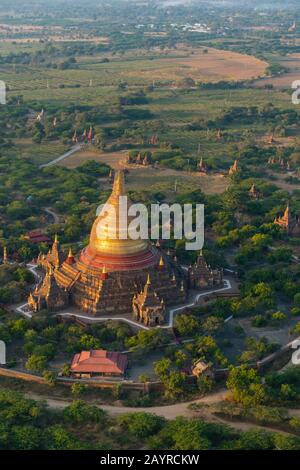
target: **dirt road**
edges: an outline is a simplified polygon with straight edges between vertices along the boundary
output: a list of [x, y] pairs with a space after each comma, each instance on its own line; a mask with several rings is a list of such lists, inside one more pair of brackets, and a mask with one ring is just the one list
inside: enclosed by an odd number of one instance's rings
[[[194, 401], [193, 401], [171, 405], [148, 407], [133, 407], [106, 405], [107, 404], [95, 405], [115, 416], [126, 413], [146, 412], [165, 417], [168, 420], [172, 420], [180, 416], [188, 418], [198, 417], [210, 422], [218, 423], [228, 425], [237, 430], [244, 431], [252, 429], [260, 429], [272, 432], [279, 432], [285, 435], [292, 435], [292, 434], [270, 427], [262, 426], [247, 422], [234, 422], [226, 420], [214, 415], [208, 406], [224, 401], [228, 395], [228, 391], [224, 389]], [[36, 400], [44, 400], [50, 408], [61, 410], [70, 405], [71, 401], [57, 399], [49, 397], [45, 398], [34, 393], [26, 393], [27, 397]], [[204, 407], [197, 410], [188, 409], [190, 404], [202, 404]], [[295, 415], [300, 414], [300, 410], [296, 410]]]

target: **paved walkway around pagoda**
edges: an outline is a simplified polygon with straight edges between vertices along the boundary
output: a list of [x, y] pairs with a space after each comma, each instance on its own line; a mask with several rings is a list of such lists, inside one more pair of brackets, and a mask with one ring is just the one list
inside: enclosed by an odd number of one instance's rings
[[[204, 297], [211, 296], [211, 294], [218, 293], [231, 290], [233, 287], [229, 279], [224, 279], [224, 288], [216, 288], [196, 294], [192, 301], [177, 307], [171, 308], [169, 312], [168, 324], [158, 327], [164, 329], [168, 329], [173, 327], [175, 314], [188, 308], [192, 308], [198, 305], [200, 299]], [[152, 328], [125, 317], [118, 317], [114, 316], [104, 317], [97, 317], [71, 312], [61, 312], [56, 314], [63, 317], [77, 318], [89, 322], [94, 323], [112, 320], [125, 322], [137, 328], [147, 330]], [[30, 309], [28, 303], [26, 303], [16, 308], [17, 312], [31, 319], [33, 315]], [[42, 278], [36, 271], [37, 265], [31, 263], [27, 265], [28, 270], [34, 275], [38, 283], [40, 282]], [[228, 317], [225, 321], [229, 321], [232, 317]]]

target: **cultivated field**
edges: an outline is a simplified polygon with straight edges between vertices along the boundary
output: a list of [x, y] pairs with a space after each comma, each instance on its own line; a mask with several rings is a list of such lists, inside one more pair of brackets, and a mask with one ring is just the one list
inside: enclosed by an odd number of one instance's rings
[[[222, 80], [236, 80], [249, 79], [263, 75], [266, 67], [267, 63], [250, 56], [227, 51], [221, 51], [210, 48], [206, 55], [203, 48], [182, 48], [177, 50], [159, 51], [148, 53], [132, 52], [120, 57], [111, 57], [107, 63], [100, 63], [104, 56], [82, 57], [77, 57], [77, 67], [70, 70], [47, 69], [31, 66], [6, 66], [4, 70], [0, 70], [2, 80], [6, 82], [12, 94], [23, 94], [25, 99], [37, 99], [42, 100], [50, 97], [54, 99], [79, 99], [82, 93], [90, 103], [95, 97], [95, 88], [98, 95], [107, 93], [106, 87], [117, 86], [121, 81], [126, 83], [130, 86], [143, 86], [152, 85], [155, 81], [162, 85], [170, 87], [180, 85], [183, 78], [189, 77], [198, 82], [216, 82]], [[9, 43], [0, 44], [0, 52], [11, 51]], [[19, 45], [23, 51], [26, 46], [30, 51], [30, 46], [36, 47], [30, 44]]]
[[[125, 114], [129, 108], [132, 112], [144, 110], [150, 113], [148, 118], [137, 118], [136, 121], [144, 134], [159, 133], [161, 142], [169, 142], [183, 151], [183, 158], [199, 159], [198, 146], [201, 145], [201, 155], [214, 172], [221, 167], [226, 172], [232, 162], [232, 155], [236, 146], [243, 145], [249, 137], [248, 130], [253, 137], [270, 135], [271, 130], [260, 121], [248, 125], [237, 121], [227, 126], [224, 130], [226, 135], [224, 139], [217, 139], [217, 129], [188, 129], [189, 124], [201, 120], [216, 119], [233, 107], [265, 106], [270, 102], [280, 108], [288, 108], [293, 106], [289, 94], [280, 90], [252, 89], [181, 89], [180, 82], [183, 77], [192, 77], [199, 81], [217, 81], [223, 79], [238, 79], [263, 74], [267, 64], [249, 56], [209, 48], [208, 53], [204, 53], [204, 48], [181, 47], [177, 49], [143, 51], [131, 51], [123, 55], [108, 56], [109, 62], [103, 62], [104, 55], [76, 57], [75, 69], [64, 70], [23, 65], [8, 65], [0, 73], [0, 78], [6, 81], [9, 89], [8, 95], [23, 95], [26, 102], [38, 102], [44, 107], [47, 119], [47, 108], [56, 107], [60, 108], [77, 103], [103, 109], [105, 114], [114, 113], [119, 104], [120, 96], [125, 96], [141, 90], [154, 83], [154, 91], [146, 90], [147, 100], [146, 104], [123, 106]], [[34, 160], [38, 164], [46, 163], [60, 156], [69, 149], [62, 142], [44, 141], [41, 145], [33, 143], [31, 139], [15, 140], [15, 147], [9, 150], [3, 149], [3, 154], [17, 155]], [[100, 154], [89, 148], [89, 152], [76, 153], [61, 164], [76, 168], [84, 160], [93, 159], [105, 162], [115, 168], [119, 163], [119, 153]], [[139, 138], [135, 136], [124, 140], [124, 144], [130, 144], [132, 149], [139, 148]], [[0, 44], [0, 53], [11, 52], [9, 43]], [[36, 44], [17, 45], [22, 50], [39, 48]], [[102, 127], [116, 127], [117, 123], [107, 119]], [[218, 179], [213, 185], [214, 191], [223, 187]], [[71, 137], [75, 131], [71, 126], [64, 131]], [[126, 89], [119, 89], [120, 82], [126, 83]], [[200, 182], [203, 186], [210, 177]], [[133, 120], [127, 122], [130, 129]], [[56, 117], [60, 120], [59, 112]], [[208, 184], [207, 191], [211, 191]]]
[[[144, 60], [139, 71], [139, 77], [145, 79], [145, 81], [154, 80], [172, 80], [176, 83], [185, 77], [192, 77], [195, 81], [206, 82], [216, 82], [222, 80], [238, 80], [249, 79], [263, 75], [268, 64], [254, 57], [233, 52], [227, 51], [223, 51], [211, 48], [201, 48], [197, 49], [189, 48], [183, 48], [178, 50], [169, 52], [167, 57], [162, 56], [148, 61]], [[136, 78], [136, 70], [130, 70], [125, 72], [128, 77]]]
[[276, 88], [280, 89], [284, 89], [291, 88], [292, 83], [296, 80], [300, 80], [300, 54], [290, 54], [278, 61], [278, 63], [287, 69], [287, 72], [277, 76], [270, 78], [264, 78], [260, 80], [256, 81], [256, 86], [261, 87], [268, 85], [272, 85]]

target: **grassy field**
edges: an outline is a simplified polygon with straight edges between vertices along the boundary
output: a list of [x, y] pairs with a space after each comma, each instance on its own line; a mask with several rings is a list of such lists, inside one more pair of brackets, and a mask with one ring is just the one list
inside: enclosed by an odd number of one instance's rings
[[[255, 139], [259, 142], [264, 139], [266, 135], [270, 133], [270, 129], [258, 121], [252, 125], [238, 124], [231, 125], [227, 128], [231, 135], [230, 139], [218, 141], [216, 131], [196, 130], [191, 131], [183, 128], [188, 124], [201, 118], [206, 119], [216, 119], [223, 111], [235, 106], [264, 106], [271, 102], [280, 108], [290, 108], [294, 107], [288, 94], [278, 90], [247, 89], [229, 90], [167, 90], [157, 89], [149, 95], [150, 100], [148, 104], [139, 106], [139, 109], [147, 109], [153, 114], [153, 118], [145, 123], [145, 128], [158, 129], [161, 139], [177, 145], [185, 151], [187, 155], [197, 157], [197, 151], [199, 143], [201, 144], [201, 154], [206, 158], [215, 157], [223, 159], [225, 167], [232, 163], [232, 145], [241, 143], [245, 137], [245, 132], [248, 128], [255, 135]], [[42, 94], [42, 90], [36, 92], [41, 94], [38, 99], [47, 103], [54, 101], [59, 102], [63, 101], [67, 102], [96, 103], [100, 107], [116, 101], [120, 93], [116, 88], [90, 87], [86, 88], [54, 90], [50, 89]], [[40, 145], [24, 139], [15, 141], [16, 146], [8, 152], [31, 158], [38, 163], [45, 163], [55, 158], [68, 150], [67, 146], [59, 142], [44, 142]], [[29, 96], [33, 99], [33, 90]], [[78, 159], [75, 154], [71, 159]]]
[[[172, 200], [175, 193], [175, 181], [176, 183], [176, 190], [178, 194], [200, 189], [206, 194], [222, 194], [228, 185], [228, 178], [217, 175], [203, 175], [164, 168], [155, 169], [150, 167], [145, 168], [141, 167], [134, 167], [126, 166], [129, 170], [129, 174], [127, 178], [127, 186], [130, 190], [141, 191], [147, 191], [147, 188], [151, 188], [151, 191], [162, 192]], [[99, 152], [88, 149], [77, 152], [67, 159], [60, 162], [59, 165], [69, 168], [75, 168], [86, 161], [93, 160], [110, 165], [114, 169], [121, 169], [125, 167], [125, 159], [127, 152]]]
[[69, 147], [58, 141], [47, 142], [43, 142], [40, 144], [33, 143], [31, 139], [16, 139], [14, 147], [11, 147], [10, 149], [2, 151], [2, 154], [13, 156], [18, 154], [24, 158], [30, 158], [34, 162], [38, 164], [46, 163], [53, 160], [67, 151]]
[[[172, 51], [132, 51], [123, 56], [111, 56], [108, 63], [100, 63], [104, 55], [77, 57], [77, 69], [63, 70], [20, 65], [6, 67], [0, 71], [0, 79], [5, 80], [9, 88], [8, 96], [23, 94], [25, 102], [38, 102], [47, 109], [50, 104], [61, 106], [74, 103], [110, 108], [119, 104], [119, 97], [145, 88], [154, 82], [154, 91], [147, 93], [148, 103], [136, 107], [150, 111], [152, 115], [150, 119], [131, 121], [129, 127], [135, 123], [146, 131], [144, 133], [158, 132], [161, 140], [177, 145], [184, 151], [186, 157], [199, 158], [196, 151], [201, 143], [201, 154], [205, 159], [216, 158], [224, 162], [224, 168], [228, 168], [232, 161], [232, 147], [245, 141], [245, 134], [247, 130], [251, 131], [256, 141], [261, 142], [272, 130], [258, 121], [250, 125], [236, 123], [226, 126], [230, 137], [223, 140], [217, 140], [217, 131], [195, 130], [187, 130], [185, 126], [200, 119], [215, 119], [227, 110], [235, 106], [239, 107], [264, 106], [271, 103], [280, 108], [293, 108], [290, 95], [282, 90], [269, 90], [257, 88], [225, 89], [206, 90], [202, 89], [183, 89], [170, 86], [172, 82], [180, 79], [184, 76], [193, 76], [199, 80], [209, 81], [228, 79], [230, 74], [235, 79], [262, 73], [267, 64], [254, 58], [235, 53], [210, 49], [208, 54], [203, 54], [203, 49], [180, 48]], [[47, 141], [39, 145], [33, 143], [28, 139], [15, 141], [15, 147], [4, 153], [21, 155], [25, 158], [29, 157], [37, 163], [46, 163], [64, 153], [68, 148], [63, 143]], [[36, 48], [37, 44], [21, 44], [14, 48]], [[121, 82], [127, 82], [127, 90], [120, 90], [117, 85]], [[104, 126], [116, 127], [118, 123], [106, 121]], [[82, 160], [75, 154], [69, 162]], [[10, 43], [4, 43], [0, 48], [8, 48]], [[70, 136], [74, 132], [70, 128]]]
[[[125, 56], [111, 57], [109, 63], [100, 63], [104, 56], [100, 55], [91, 57], [77, 57], [77, 67], [71, 70], [49, 69], [42, 69], [38, 67], [20, 65], [10, 66], [0, 69], [1, 79], [5, 80], [12, 93], [22, 93], [26, 99], [44, 99], [47, 83], [51, 90], [47, 91], [47, 95], [56, 99], [78, 99], [78, 90], [65, 88], [61, 92], [59, 87], [78, 86], [90, 89], [90, 80], [99, 93], [98, 88], [116, 86], [120, 81], [124, 81], [131, 86], [147, 86], [156, 81], [164, 85], [176, 84], [185, 77], [190, 77], [198, 81], [207, 82], [225, 80], [240, 80], [263, 75], [268, 64], [250, 56], [224, 51], [219, 51], [215, 49], [209, 49], [207, 54], [203, 54], [203, 49], [182, 48], [177, 50], [152, 53], [147, 56], [143, 53], [130, 53]], [[3, 43], [0, 47], [0, 54], [15, 51], [36, 51], [38, 46], [30, 44], [14, 45], [10, 51], [10, 43]], [[84, 95], [89, 100], [94, 96], [93, 90], [85, 90]]]

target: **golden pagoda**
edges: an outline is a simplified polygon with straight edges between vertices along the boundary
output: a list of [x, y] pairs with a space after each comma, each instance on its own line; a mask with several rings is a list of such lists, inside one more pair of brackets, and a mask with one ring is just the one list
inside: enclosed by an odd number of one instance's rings
[[[115, 315], [133, 315], [134, 319], [149, 326], [159, 325], [165, 321], [167, 306], [185, 303], [188, 285], [193, 289], [222, 283], [222, 272], [213, 271], [206, 264], [201, 253], [196, 264], [186, 272], [178, 265], [176, 255], [173, 259], [170, 253], [165, 254], [159, 246], [153, 246], [148, 239], [132, 240], [127, 233], [132, 218], [128, 216], [127, 225], [121, 224], [123, 216], [121, 198], [126, 195], [123, 171], [119, 171], [115, 175], [112, 193], [96, 218], [91, 231], [89, 245], [75, 256], [70, 248], [67, 257], [62, 251], [56, 236], [52, 248], [47, 255], [40, 255], [37, 264], [46, 271], [44, 279], [29, 297], [28, 303], [32, 310], [36, 312], [43, 308], [53, 311], [62, 310], [70, 305], [89, 315], [111, 317]], [[132, 202], [127, 200], [127, 211]]]
[[[89, 245], [76, 256], [70, 250], [65, 260], [61, 262], [61, 252], [57, 238], [47, 256], [39, 256], [39, 265], [49, 271], [49, 265], [54, 269], [52, 275], [60, 288], [68, 294], [68, 303], [74, 306], [90, 315], [99, 316], [127, 315], [133, 313], [133, 300], [140, 292], [144, 292], [145, 285], [151, 285], [155, 296], [151, 294], [150, 298], [155, 302], [155, 307], [152, 311], [148, 300], [147, 311], [153, 318], [147, 320], [147, 313], [135, 318], [149, 325], [162, 323], [165, 312], [165, 305], [173, 305], [183, 303], [186, 298], [186, 290], [182, 291], [180, 287], [185, 274], [178, 264], [170, 257], [164, 254], [148, 240], [139, 239], [133, 240], [127, 236], [128, 226], [132, 219], [129, 215], [125, 229], [119, 221], [122, 216], [121, 197], [126, 195], [123, 171], [118, 171], [115, 176], [112, 193], [95, 220], [91, 231]], [[158, 308], [157, 298], [164, 307]], [[133, 203], [127, 200], [127, 209]], [[112, 220], [115, 212], [116, 221]]]

